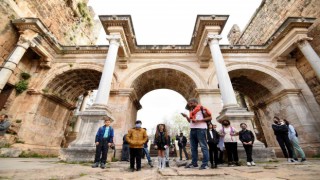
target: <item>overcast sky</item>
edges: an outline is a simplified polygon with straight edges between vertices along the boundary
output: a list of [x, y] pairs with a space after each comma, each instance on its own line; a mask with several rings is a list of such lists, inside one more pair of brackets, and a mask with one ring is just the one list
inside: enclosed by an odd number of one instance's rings
[[[169, 45], [190, 44], [191, 36], [192, 35], [197, 15], [213, 15], [230, 15], [227, 23], [223, 30], [221, 44], [228, 44], [227, 35], [234, 23], [238, 25], [242, 31], [245, 27], [260, 4], [262, 0], [111, 0], [89, 0], [88, 6], [92, 6], [96, 14], [96, 18], [100, 15], [131, 15], [138, 45]], [[143, 107], [138, 113], [138, 119], [142, 120], [144, 127], [151, 129], [157, 124], [175, 113], [184, 111], [186, 100], [179, 94], [170, 90], [155, 90], [145, 95], [140, 102]], [[103, 28], [99, 37], [98, 44], [107, 44]]]

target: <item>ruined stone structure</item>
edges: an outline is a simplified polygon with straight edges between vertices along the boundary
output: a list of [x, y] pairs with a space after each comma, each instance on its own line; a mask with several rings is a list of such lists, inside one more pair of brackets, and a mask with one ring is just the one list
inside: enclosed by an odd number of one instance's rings
[[[118, 149], [122, 142], [122, 136], [133, 126], [137, 112], [141, 107], [139, 100], [147, 93], [155, 89], [164, 88], [176, 91], [186, 98], [197, 97], [203, 105], [209, 108], [218, 120], [229, 118], [236, 126], [241, 122], [245, 122], [255, 129], [259, 140], [279, 152], [279, 148], [271, 128], [272, 119], [275, 115], [289, 120], [297, 129], [302, 147], [308, 155], [319, 154], [320, 139], [319, 135], [320, 121], [319, 90], [319, 54], [319, 18], [319, 2], [315, 0], [311, 1], [292, 0], [290, 1], [271, 0], [263, 2], [243, 33], [235, 25], [228, 35], [232, 45], [219, 45], [220, 34], [228, 18], [222, 15], [198, 15], [190, 45], [137, 45], [133, 23], [130, 16], [100, 16], [100, 20], [110, 42], [110, 46], [65, 46], [58, 42], [69, 42], [61, 36], [61, 32], [51, 29], [43, 17], [33, 18], [13, 18], [7, 33], [14, 34], [12, 39], [3, 32], [0, 37], [2, 49], [6, 47], [8, 54], [0, 53], [3, 60], [0, 79], [1, 98], [0, 105], [2, 112], [7, 112], [15, 127], [18, 139], [12, 147], [48, 154], [58, 154], [65, 135], [65, 130], [72, 116], [78, 97], [94, 89], [99, 89], [95, 105], [105, 105], [107, 114], [114, 119], [113, 126], [116, 132], [115, 141]], [[77, 142], [84, 142], [83, 134], [92, 134], [96, 129], [88, 128], [92, 120], [86, 119], [80, 126]], [[28, 89], [17, 96], [12, 87], [22, 86], [20, 81], [28, 81]], [[23, 72], [28, 73], [30, 78], [26, 78]], [[295, 14], [298, 8], [301, 14]]]

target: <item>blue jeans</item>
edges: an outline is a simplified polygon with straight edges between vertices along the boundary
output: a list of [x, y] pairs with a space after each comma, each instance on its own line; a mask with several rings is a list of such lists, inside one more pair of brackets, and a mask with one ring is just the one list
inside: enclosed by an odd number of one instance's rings
[[148, 148], [143, 148], [143, 150], [148, 160], [148, 162], [151, 162], [152, 161], [150, 157], [150, 155], [148, 151]]
[[193, 165], [197, 165], [198, 157], [198, 142], [200, 145], [203, 156], [202, 165], [208, 165], [209, 155], [208, 146], [207, 148], [206, 131], [208, 130], [204, 129], [199, 129], [195, 128], [190, 130], [190, 140], [192, 159], [192, 163]]

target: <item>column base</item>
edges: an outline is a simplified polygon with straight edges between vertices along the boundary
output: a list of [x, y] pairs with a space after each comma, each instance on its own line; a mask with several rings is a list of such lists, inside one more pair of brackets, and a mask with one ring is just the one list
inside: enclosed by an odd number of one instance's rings
[[100, 127], [104, 125], [102, 118], [107, 117], [111, 118], [111, 121], [115, 121], [111, 114], [107, 106], [103, 105], [95, 104], [93, 106], [84, 111], [77, 113], [77, 115], [81, 117], [82, 121], [80, 126], [80, 130], [75, 141], [71, 142], [67, 149], [61, 149], [59, 158], [66, 161], [73, 162], [92, 161], [94, 157], [95, 153], [95, 139], [96, 133]]

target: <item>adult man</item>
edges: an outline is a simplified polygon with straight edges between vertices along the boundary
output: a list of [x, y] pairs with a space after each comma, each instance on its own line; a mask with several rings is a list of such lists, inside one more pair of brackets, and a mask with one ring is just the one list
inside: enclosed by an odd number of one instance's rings
[[190, 124], [190, 140], [191, 148], [192, 160], [191, 164], [187, 165], [186, 168], [193, 168], [198, 167], [197, 160], [198, 162], [198, 144], [200, 144], [201, 149], [203, 156], [202, 164], [199, 168], [200, 170], [204, 169], [208, 169], [208, 163], [209, 155], [206, 138], [207, 124], [208, 121], [211, 121], [212, 118], [209, 110], [199, 104], [197, 99], [193, 98], [188, 100], [188, 106], [190, 113], [190, 117], [183, 113], [181, 113], [188, 121]]
[[135, 128], [130, 129], [127, 136], [126, 135], [126, 139], [130, 145], [130, 171], [133, 172], [134, 170], [134, 166], [136, 160], [136, 169], [137, 171], [141, 171], [141, 160], [143, 148], [144, 143], [146, 142], [148, 137], [146, 132], [147, 131], [142, 128], [141, 129], [142, 122], [139, 120], [137, 120], [135, 124]]
[[[92, 164], [92, 168], [95, 168], [99, 166], [99, 163], [101, 163], [100, 166], [103, 170], [106, 166], [104, 165], [106, 164], [108, 149], [112, 144], [113, 142], [114, 132], [113, 128], [109, 125], [111, 124], [111, 120], [108, 118], [104, 118], [105, 125], [99, 128], [95, 139], [96, 149], [95, 160], [93, 166]], [[101, 156], [102, 154], [102, 158]]]
[[189, 159], [188, 154], [186, 150], [187, 139], [183, 134], [181, 131], [180, 136], [176, 136], [176, 140], [178, 141], [179, 151], [180, 156], [180, 160], [182, 160], [182, 152], [183, 150], [187, 161]]
[[10, 123], [8, 119], [8, 115], [4, 114], [3, 113], [0, 117], [0, 137], [4, 137], [6, 130], [10, 127]]

